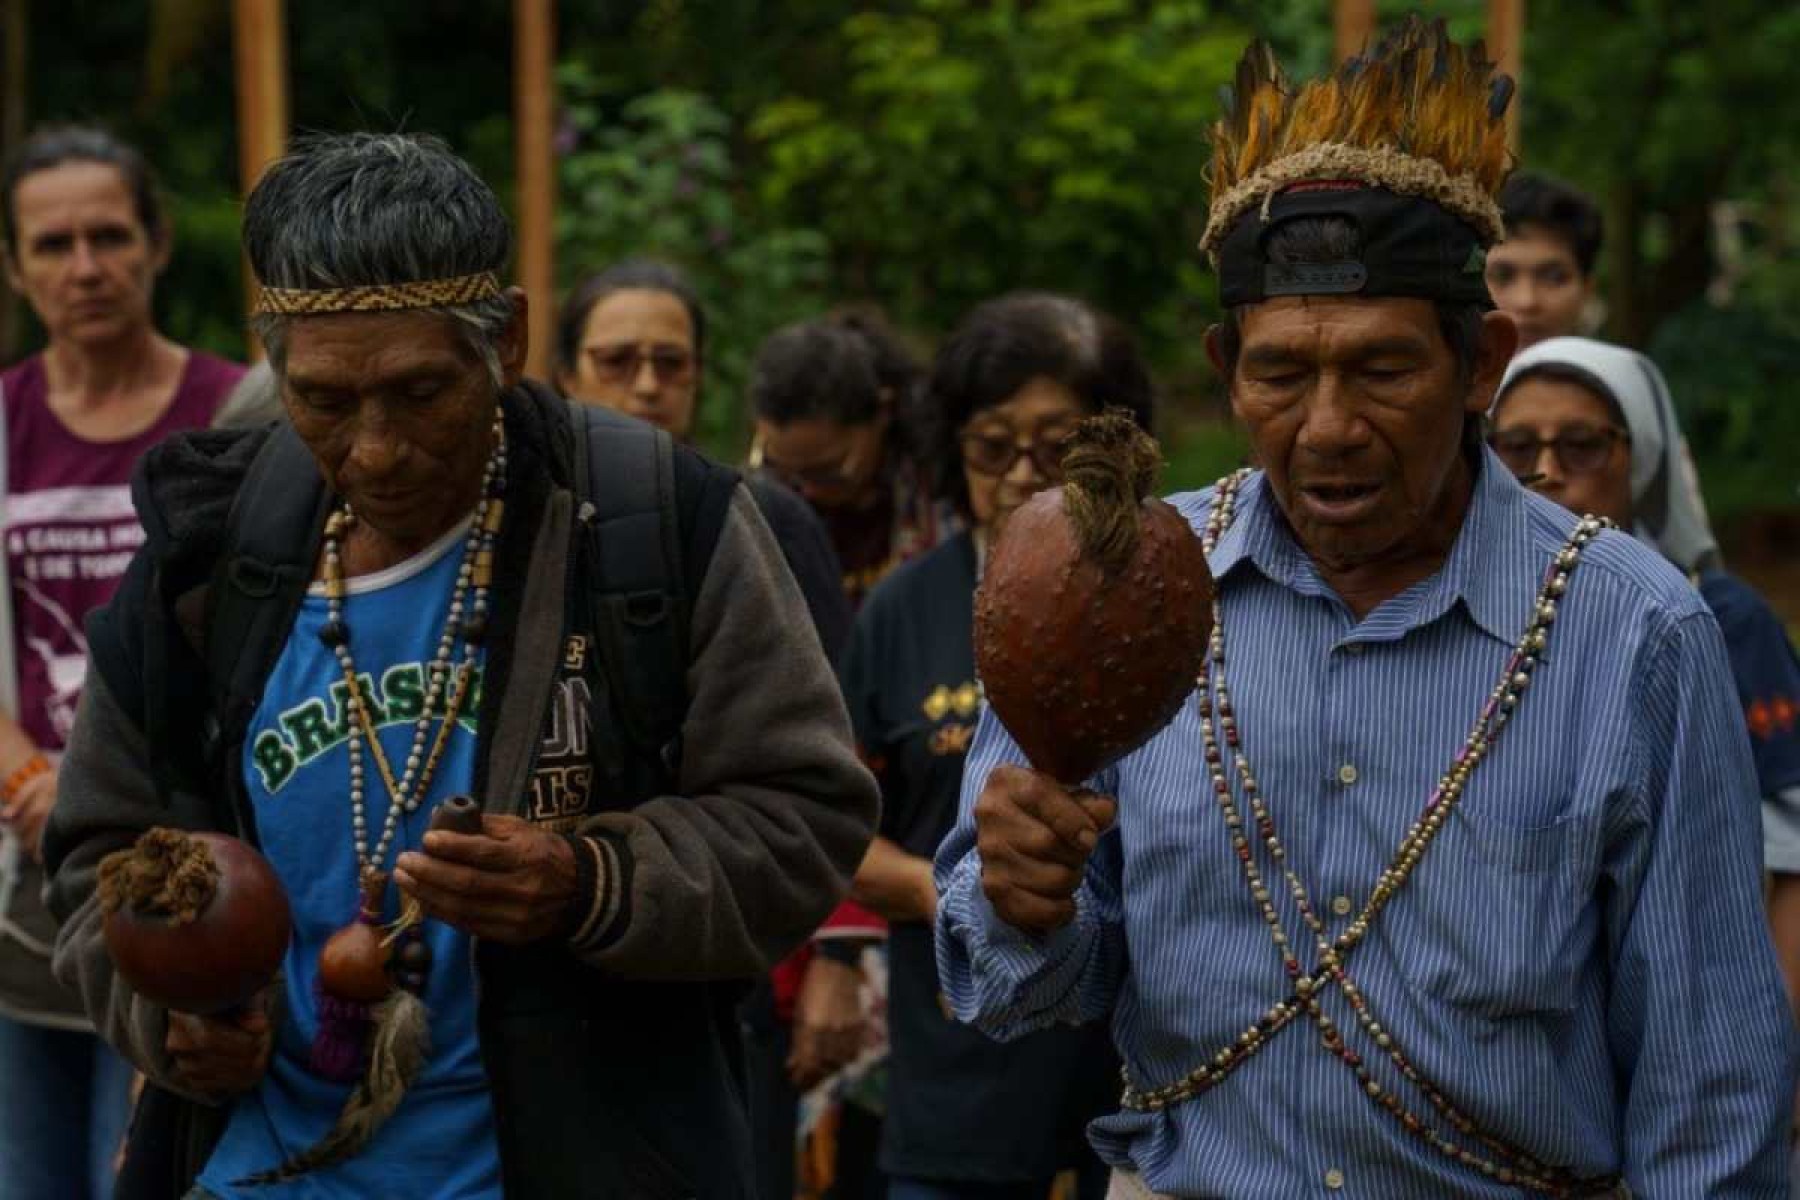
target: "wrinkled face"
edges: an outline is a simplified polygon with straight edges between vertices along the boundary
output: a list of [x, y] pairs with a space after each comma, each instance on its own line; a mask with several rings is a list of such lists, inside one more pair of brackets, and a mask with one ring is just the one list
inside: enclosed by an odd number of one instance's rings
[[140, 222], [127, 181], [114, 165], [90, 162], [72, 162], [28, 174], [17, 185], [14, 196], [17, 241], [8, 258], [8, 278], [15, 289], [25, 296], [53, 340], [82, 345], [105, 344], [149, 327], [154, 281], [168, 261], [168, 244], [154, 244]]
[[778, 425], [759, 418], [755, 426], [755, 444], [760, 465], [803, 496], [814, 508], [825, 511], [865, 509], [880, 498], [882, 487], [881, 473], [889, 417], [883, 413], [866, 422], [848, 424], [826, 417], [804, 418]]
[[562, 381], [571, 398], [621, 411], [659, 426], [678, 439], [686, 439], [691, 431], [700, 372], [693, 327], [685, 304], [671, 293], [645, 289], [626, 289], [606, 295], [592, 307], [584, 327], [573, 375]]
[[1087, 411], [1075, 394], [1056, 380], [1037, 376], [1003, 402], [977, 412], [963, 429], [958, 442], [975, 525], [996, 536], [1011, 513], [1037, 492], [1061, 482], [1061, 447]]
[[[1339, 571], [1409, 554], [1458, 501], [1449, 486], [1462, 468], [1459, 447], [1465, 416], [1482, 412], [1513, 341], [1509, 322], [1490, 313], [1481, 364], [1470, 382], [1459, 382], [1453, 353], [1443, 337], [1432, 303], [1410, 298], [1357, 299], [1284, 297], [1251, 306], [1241, 320], [1241, 349], [1230, 384], [1232, 408], [1245, 427], [1277, 501], [1303, 546], [1317, 560]], [[1223, 366], [1213, 339], [1214, 364]]]
[[[283, 401], [293, 426], [315, 456], [326, 479], [351, 504], [360, 521], [407, 552], [422, 548], [464, 516], [474, 506], [491, 448], [498, 392], [487, 368], [447, 317], [434, 313], [396, 312], [296, 318], [289, 327]], [[524, 358], [524, 308], [520, 299], [511, 330], [501, 340], [500, 355], [506, 387], [517, 382]]]
[[1593, 292], [1592, 280], [1584, 277], [1572, 249], [1566, 241], [1541, 227], [1527, 224], [1487, 253], [1486, 280], [1495, 305], [1512, 316], [1518, 326], [1521, 350], [1547, 338], [1582, 334], [1584, 309]]
[[1498, 402], [1490, 443], [1510, 469], [1530, 481], [1529, 486], [1574, 512], [1608, 517], [1629, 530], [1632, 516], [1630, 439], [1610, 401], [1578, 382], [1542, 376], [1528, 376], [1511, 386]]

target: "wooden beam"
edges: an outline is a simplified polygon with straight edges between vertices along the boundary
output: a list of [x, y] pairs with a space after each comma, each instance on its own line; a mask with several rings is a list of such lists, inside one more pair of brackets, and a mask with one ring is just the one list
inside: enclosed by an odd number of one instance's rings
[[555, 111], [554, 68], [554, 0], [514, 0], [514, 125], [518, 227], [518, 277], [528, 296], [530, 341], [526, 373], [538, 379], [550, 379], [555, 306], [554, 257], [554, 223], [556, 164], [553, 143]]
[[[241, 192], [247, 196], [267, 166], [284, 152], [290, 124], [285, 13], [285, 0], [233, 0], [233, 41], [239, 145], [239, 175]], [[244, 265], [246, 306], [254, 300], [255, 281], [247, 260]], [[248, 353], [253, 359], [261, 356], [260, 346], [247, 334]]]
[[1525, 0], [1488, 0], [1488, 52], [1501, 72], [1512, 77], [1515, 84], [1515, 92], [1506, 116], [1509, 144], [1516, 157], [1520, 151], [1520, 125], [1523, 95], [1522, 60], [1525, 25]]
[[1335, 61], [1340, 64], [1349, 58], [1362, 52], [1373, 39], [1376, 27], [1376, 0], [1334, 0], [1333, 7], [1334, 43]]
[[[10, 157], [26, 137], [28, 100], [27, 71], [28, 0], [0, 0], [0, 160]], [[18, 355], [21, 320], [20, 297], [0, 278], [0, 365], [7, 365]]]

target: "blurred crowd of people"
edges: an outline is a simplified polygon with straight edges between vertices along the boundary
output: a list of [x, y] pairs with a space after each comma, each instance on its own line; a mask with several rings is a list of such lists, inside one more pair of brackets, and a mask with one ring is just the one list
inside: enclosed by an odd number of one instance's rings
[[[934, 853], [957, 819], [962, 770], [983, 698], [971, 648], [972, 604], [988, 549], [1021, 503], [1061, 481], [1060, 446], [1083, 417], [1119, 408], [1148, 431], [1157, 428], [1158, 390], [1125, 322], [1074, 296], [1022, 290], [981, 303], [924, 355], [868, 308], [844, 308], [768, 334], [743, 397], [708, 390], [709, 316], [677, 265], [646, 258], [596, 266], [537, 333], [554, 339], [556, 388], [570, 398], [642, 419], [689, 443], [704, 407], [747, 405], [755, 433], [742, 466], [838, 674], [860, 755], [881, 786], [881, 822], [847, 899], [804, 946], [751, 988], [739, 1011], [760, 1196], [996, 1200], [1105, 1196], [1108, 1176], [1082, 1135], [1088, 1121], [1115, 1110], [1119, 1064], [1104, 1022], [995, 1042], [951, 1018], [936, 971]], [[15, 1200], [108, 1196], [132, 1099], [131, 1069], [96, 1036], [75, 994], [52, 978], [39, 846], [88, 661], [84, 621], [110, 598], [142, 537], [129, 500], [133, 469], [148, 448], [176, 431], [283, 419], [278, 380], [170, 339], [154, 322], [155, 285], [176, 248], [150, 168], [132, 148], [99, 130], [55, 127], [32, 135], [0, 175], [6, 276], [43, 325], [44, 347], [3, 372], [5, 587], [0, 590], [0, 1025], [0, 1192]], [[1772, 927], [1791, 993], [1800, 989], [1800, 661], [1768, 603], [1725, 569], [1667, 386], [1644, 355], [1592, 339], [1601, 217], [1591, 198], [1554, 179], [1522, 174], [1502, 194], [1508, 237], [1487, 258], [1493, 302], [1517, 320], [1522, 346], [1494, 399], [1487, 438], [1495, 459], [1544, 496], [1637, 532], [1691, 579], [1723, 629], [1760, 777]]]

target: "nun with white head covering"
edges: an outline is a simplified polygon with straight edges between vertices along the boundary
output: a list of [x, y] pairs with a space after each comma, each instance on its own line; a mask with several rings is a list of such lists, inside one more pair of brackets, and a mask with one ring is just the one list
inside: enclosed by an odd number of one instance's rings
[[1662, 374], [1648, 358], [1634, 351], [1583, 337], [1559, 337], [1539, 343], [1512, 359], [1491, 409], [1490, 447], [1523, 482], [1574, 511], [1606, 516], [1653, 544], [1695, 583], [1722, 628], [1744, 710], [1763, 796], [1766, 865], [1776, 874], [1770, 912], [1791, 995], [1800, 1000], [1800, 661], [1780, 621], [1751, 586], [1723, 571], [1684, 439]]
[[1649, 358], [1630, 349], [1583, 337], [1557, 337], [1539, 343], [1512, 359], [1490, 411], [1497, 423], [1491, 443], [1508, 465], [1548, 496], [1574, 510], [1608, 516], [1658, 547], [1682, 572], [1698, 576], [1720, 567], [1719, 554], [1687, 447], [1662, 373]]

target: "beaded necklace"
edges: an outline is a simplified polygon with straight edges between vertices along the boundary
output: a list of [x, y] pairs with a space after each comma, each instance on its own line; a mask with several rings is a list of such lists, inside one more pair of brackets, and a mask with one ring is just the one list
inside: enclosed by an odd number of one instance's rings
[[[425, 695], [401, 776], [396, 778], [373, 722], [352, 654], [350, 630], [342, 612], [348, 588], [342, 569], [342, 543], [357, 519], [347, 499], [327, 521], [323, 542], [327, 619], [317, 636], [335, 655], [344, 679], [352, 719], [347, 738], [352, 832], [359, 873], [366, 889], [381, 872], [403, 816], [416, 812], [423, 802], [466, 700], [477, 657], [485, 637], [493, 563], [493, 544], [502, 520], [506, 457], [502, 422], [497, 413], [493, 427], [494, 448], [486, 465], [479, 498], [468, 530], [447, 616], [428, 672]], [[366, 743], [391, 800], [377, 843], [370, 849], [365, 808], [364, 744]], [[441, 702], [444, 706], [436, 737], [425, 747]], [[451, 677], [458, 637], [464, 649]]]
[[[1170, 1085], [1143, 1091], [1126, 1078], [1122, 1106], [1135, 1111], [1158, 1111], [1200, 1095], [1219, 1083], [1295, 1018], [1303, 1013], [1318, 1026], [1323, 1045], [1355, 1075], [1361, 1091], [1409, 1132], [1446, 1156], [1498, 1181], [1565, 1197], [1611, 1190], [1617, 1180], [1585, 1178], [1541, 1162], [1518, 1147], [1483, 1131], [1409, 1061], [1391, 1031], [1380, 1025], [1366, 996], [1348, 973], [1345, 961], [1366, 936], [1374, 920], [1408, 881], [1462, 795], [1469, 779], [1513, 714], [1538, 665], [1563, 596], [1584, 548], [1609, 522], [1586, 515], [1551, 560], [1526, 627], [1463, 746], [1437, 784], [1360, 911], [1340, 935], [1332, 938], [1286, 853], [1245, 752], [1225, 674], [1225, 637], [1220, 602], [1215, 591], [1211, 640], [1197, 680], [1203, 750], [1214, 795], [1247, 886], [1292, 982], [1292, 992], [1202, 1065]], [[1480, 1144], [1483, 1153], [1460, 1145], [1407, 1108], [1397, 1092], [1377, 1080], [1325, 1011], [1320, 998], [1329, 983], [1340, 987], [1363, 1032], [1457, 1133]], [[1281, 875], [1318, 952], [1318, 965], [1308, 972], [1291, 945], [1254, 852], [1253, 834]], [[1209, 556], [1233, 518], [1237, 495], [1250, 472], [1239, 471], [1218, 484], [1201, 543]], [[1249, 821], [1239, 809], [1226, 768], [1228, 758], [1249, 808]]]

